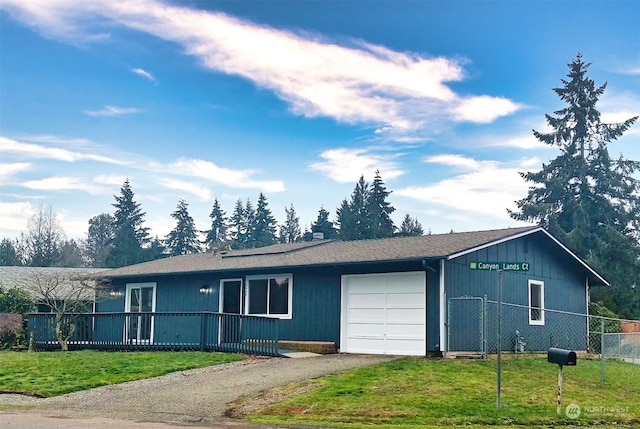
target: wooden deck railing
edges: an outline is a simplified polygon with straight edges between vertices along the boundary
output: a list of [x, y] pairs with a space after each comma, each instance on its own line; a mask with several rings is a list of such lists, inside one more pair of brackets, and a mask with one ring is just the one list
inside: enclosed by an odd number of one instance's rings
[[[59, 327], [65, 335], [71, 333], [67, 344], [70, 350], [84, 349], [107, 350], [183, 350], [222, 351], [271, 356], [278, 356], [278, 318], [207, 312], [154, 312], [138, 313], [112, 312], [110, 313], [85, 313], [73, 315], [64, 315]], [[56, 350], [61, 348], [56, 335], [56, 314], [34, 313], [28, 316], [28, 324], [29, 336], [33, 335], [35, 348], [41, 350]]]

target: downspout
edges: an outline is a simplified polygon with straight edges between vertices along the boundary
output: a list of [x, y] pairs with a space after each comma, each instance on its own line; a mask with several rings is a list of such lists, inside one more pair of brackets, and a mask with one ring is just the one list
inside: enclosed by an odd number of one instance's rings
[[445, 324], [446, 316], [445, 318], [446, 302], [445, 279], [445, 260], [441, 258], [440, 262], [439, 289], [440, 304], [439, 319], [440, 330], [439, 334], [440, 338], [439, 342], [440, 350], [444, 355], [448, 348], [448, 344], [446, 344], [446, 329]]
[[586, 309], [585, 314], [588, 316], [586, 317], [587, 345], [586, 343], [587, 352], [591, 352], [590, 348], [590, 315], [589, 313], [590, 295], [589, 278], [587, 274], [585, 281], [585, 287], [586, 291], [585, 295], [586, 301]]

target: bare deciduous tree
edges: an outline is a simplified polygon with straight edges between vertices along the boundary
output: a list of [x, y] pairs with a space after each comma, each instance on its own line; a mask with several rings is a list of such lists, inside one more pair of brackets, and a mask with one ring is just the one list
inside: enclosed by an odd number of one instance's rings
[[76, 331], [78, 318], [81, 314], [92, 310], [93, 304], [108, 297], [108, 283], [88, 275], [86, 271], [67, 269], [49, 269], [34, 271], [24, 278], [20, 287], [29, 292], [39, 304], [45, 304], [55, 316], [55, 332], [56, 338], [62, 350], [67, 352], [69, 341]]

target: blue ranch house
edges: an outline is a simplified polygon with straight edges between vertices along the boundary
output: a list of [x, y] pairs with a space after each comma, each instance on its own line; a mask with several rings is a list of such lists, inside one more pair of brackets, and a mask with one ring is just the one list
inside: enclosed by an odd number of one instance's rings
[[[503, 344], [509, 344], [516, 329], [528, 340], [527, 350], [547, 350], [551, 338], [563, 338], [549, 313], [555, 310], [587, 315], [590, 287], [608, 285], [605, 279], [543, 228], [534, 226], [517, 228], [356, 241], [323, 240], [274, 245], [263, 248], [183, 255], [100, 272], [100, 276], [110, 282], [109, 298], [96, 303], [95, 310], [83, 324], [91, 327], [85, 338], [79, 338], [75, 345], [97, 348], [123, 348], [133, 346], [161, 348], [193, 347], [197, 349], [246, 351], [278, 355], [278, 344], [286, 342], [316, 342], [333, 344], [339, 352], [421, 356], [442, 355], [454, 350], [477, 350], [477, 327], [487, 327], [488, 304], [497, 300], [497, 275], [502, 272], [502, 302], [520, 306], [522, 310], [511, 316]], [[586, 321], [571, 329], [580, 335], [570, 346], [575, 349], [587, 350], [588, 328]], [[474, 308], [473, 299], [485, 304]]]

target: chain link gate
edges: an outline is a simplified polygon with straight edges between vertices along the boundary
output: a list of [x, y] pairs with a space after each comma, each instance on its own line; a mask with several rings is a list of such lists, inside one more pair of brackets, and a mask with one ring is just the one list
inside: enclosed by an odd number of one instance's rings
[[485, 314], [485, 300], [480, 297], [466, 297], [451, 298], [448, 300], [447, 323], [447, 352], [454, 352], [479, 353], [486, 357], [486, 348], [485, 325], [486, 321]]

